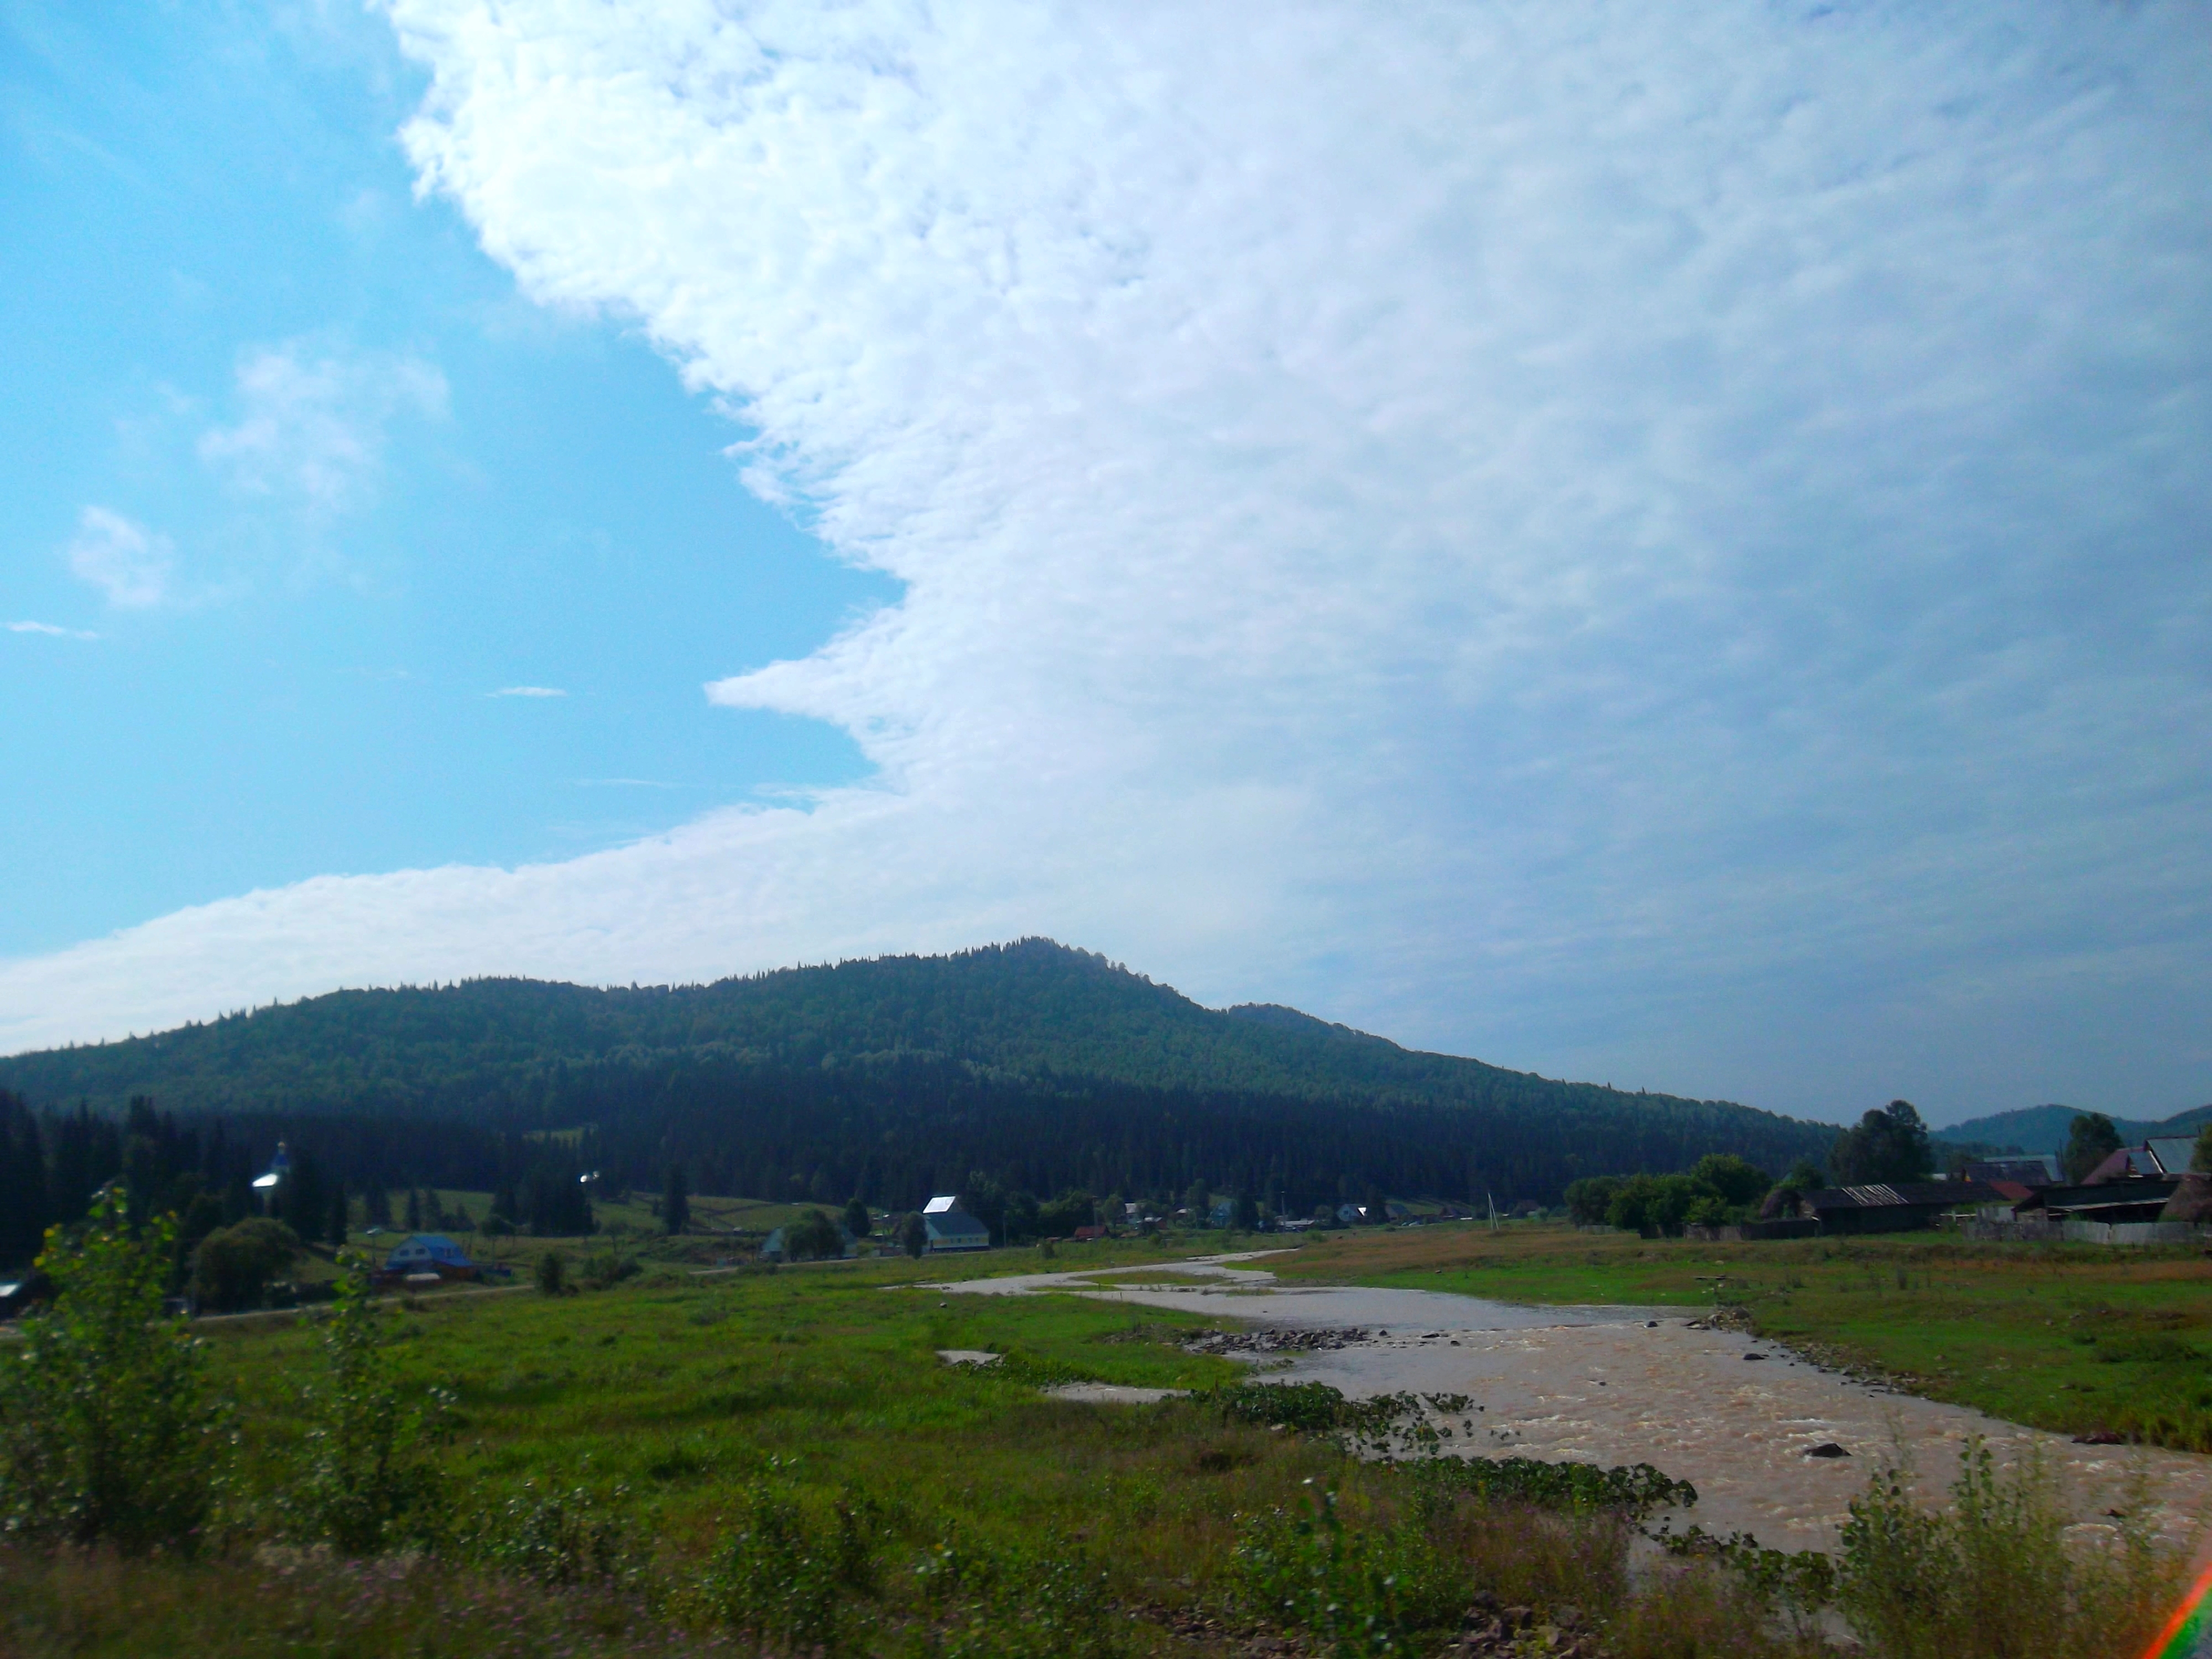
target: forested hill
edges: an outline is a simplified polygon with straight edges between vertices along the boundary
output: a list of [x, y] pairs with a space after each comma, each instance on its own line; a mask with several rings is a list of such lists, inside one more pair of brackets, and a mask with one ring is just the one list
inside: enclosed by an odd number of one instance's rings
[[[1951, 1142], [2016, 1147], [2031, 1154], [2063, 1151], [2073, 1121], [2085, 1109], [2061, 1105], [2046, 1105], [2011, 1110], [1933, 1131], [1936, 1139]], [[2112, 1119], [2123, 1143], [2136, 1144], [2148, 1138], [2193, 1135], [2207, 1122], [2212, 1122], [2212, 1104], [2191, 1109], [2162, 1120]]]
[[1095, 956], [1038, 939], [942, 957], [895, 957], [776, 972], [700, 987], [599, 989], [520, 980], [483, 980], [445, 988], [342, 992], [145, 1037], [0, 1059], [0, 1086], [46, 1109], [88, 1100], [101, 1109], [149, 1094], [163, 1111], [302, 1118], [333, 1115], [461, 1120], [477, 1129], [510, 1132], [595, 1124], [611, 1157], [649, 1160], [678, 1146], [713, 1180], [759, 1185], [822, 1169], [841, 1197], [864, 1162], [883, 1170], [894, 1144], [909, 1179], [927, 1184], [969, 1158], [1043, 1191], [1076, 1183], [1145, 1191], [1173, 1178], [1335, 1186], [1347, 1167], [1392, 1190], [1464, 1198], [1481, 1185], [1545, 1199], [1577, 1174], [1684, 1166], [1707, 1151], [1735, 1151], [1772, 1169], [1825, 1152], [1836, 1130], [1743, 1107], [1561, 1082], [1399, 1045], [1270, 1005], [1215, 1012]]

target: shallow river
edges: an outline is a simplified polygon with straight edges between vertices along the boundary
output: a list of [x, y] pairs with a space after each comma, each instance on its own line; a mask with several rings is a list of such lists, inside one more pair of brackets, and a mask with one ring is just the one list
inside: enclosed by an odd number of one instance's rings
[[[1675, 1525], [1694, 1521], [1714, 1533], [1749, 1532], [1772, 1547], [1833, 1549], [1849, 1503], [1882, 1461], [1905, 1455], [1930, 1498], [1953, 1480], [1967, 1438], [1982, 1435], [2003, 1463], [2040, 1453], [2084, 1516], [2146, 1501], [2168, 1538], [2212, 1550], [2212, 1457], [2149, 1449], [2087, 1446], [1959, 1407], [1879, 1389], [1802, 1361], [1770, 1341], [1693, 1327], [1681, 1309], [1522, 1306], [1438, 1292], [1357, 1287], [1279, 1286], [1249, 1255], [1138, 1269], [1040, 1274], [945, 1284], [940, 1291], [994, 1295], [1066, 1292], [1275, 1327], [1367, 1331], [1369, 1340], [1303, 1355], [1269, 1375], [1329, 1383], [1352, 1397], [1400, 1391], [1472, 1395], [1471, 1434], [1454, 1417], [1449, 1448], [1462, 1455], [1517, 1455], [1612, 1465], [1648, 1462], [1695, 1486], [1701, 1498]], [[1821, 1444], [1841, 1445], [1848, 1457], [1808, 1456]]]

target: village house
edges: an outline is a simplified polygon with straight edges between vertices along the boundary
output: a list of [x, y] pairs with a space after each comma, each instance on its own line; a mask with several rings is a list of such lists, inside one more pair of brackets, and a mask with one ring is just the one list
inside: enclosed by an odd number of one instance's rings
[[1933, 1226], [1944, 1214], [2004, 1201], [2004, 1194], [1984, 1182], [1955, 1181], [1882, 1183], [1813, 1189], [1800, 1194], [1797, 1206], [1799, 1217], [1817, 1220], [1820, 1235], [1878, 1233], [1919, 1230]]
[[989, 1230], [981, 1221], [959, 1208], [956, 1195], [933, 1196], [922, 1211], [930, 1253], [984, 1249], [991, 1246]]
[[471, 1261], [453, 1239], [440, 1234], [417, 1234], [410, 1236], [388, 1254], [374, 1278], [381, 1284], [415, 1282], [477, 1280], [495, 1272], [503, 1274], [504, 1270], [489, 1269]]

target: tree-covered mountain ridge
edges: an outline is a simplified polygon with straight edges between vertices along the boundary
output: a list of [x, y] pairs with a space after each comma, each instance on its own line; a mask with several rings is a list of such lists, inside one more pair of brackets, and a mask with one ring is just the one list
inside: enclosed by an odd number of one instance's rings
[[26, 1054], [0, 1060], [0, 1085], [38, 1103], [117, 1106], [133, 1094], [152, 1094], [167, 1110], [381, 1110], [436, 1115], [544, 1101], [575, 1067], [654, 1068], [668, 1060], [860, 1072], [885, 1064], [951, 1061], [985, 1080], [1104, 1084], [1372, 1104], [1462, 1104], [1604, 1121], [1623, 1114], [1686, 1117], [1728, 1139], [1724, 1125], [1796, 1138], [1834, 1130], [1747, 1107], [1559, 1081], [1460, 1057], [1420, 1051], [1273, 1004], [1212, 1010], [1094, 954], [1036, 938], [942, 957], [902, 956], [785, 969], [697, 986], [607, 988], [495, 977], [439, 987], [341, 991], [126, 1040]]
[[[2063, 1151], [2073, 1120], [2084, 1109], [2055, 1103], [2014, 1109], [1934, 1130], [1935, 1138], [1948, 1142], [2015, 1147], [2031, 1154]], [[2205, 1124], [2212, 1121], [2212, 1104], [2190, 1109], [2158, 1121], [2113, 1116], [2114, 1127], [2124, 1144], [2136, 1144], [2148, 1138], [2192, 1136]]]

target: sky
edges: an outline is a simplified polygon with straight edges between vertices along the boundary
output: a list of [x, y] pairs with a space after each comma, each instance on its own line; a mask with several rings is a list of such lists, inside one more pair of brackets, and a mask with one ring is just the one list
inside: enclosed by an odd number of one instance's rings
[[2212, 17], [2191, 4], [603, 4], [595, 0], [0, 9], [0, 399], [16, 441], [0, 452], [0, 1052], [116, 1036], [337, 988], [502, 974], [652, 983], [1048, 933], [1219, 1004], [1267, 1000], [1503, 1066], [1843, 1119], [1902, 1095], [1939, 1122], [2051, 1100], [2149, 1118], [2212, 1099]]

